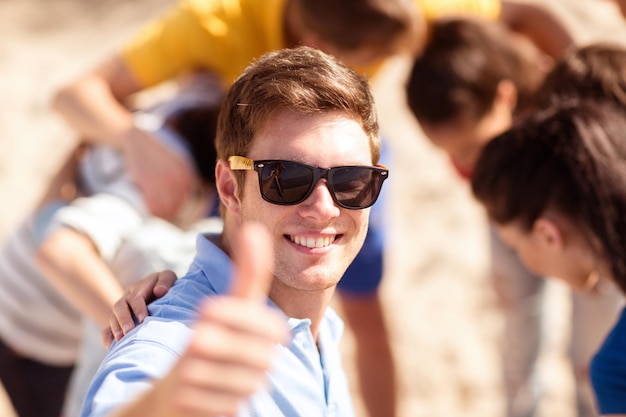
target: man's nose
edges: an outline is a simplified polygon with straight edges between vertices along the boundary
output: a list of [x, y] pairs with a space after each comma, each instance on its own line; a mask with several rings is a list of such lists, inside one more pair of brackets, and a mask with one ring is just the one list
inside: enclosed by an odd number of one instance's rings
[[316, 184], [310, 196], [302, 203], [306, 208], [311, 210], [312, 215], [322, 218], [326, 217], [327, 218], [339, 216], [340, 208], [335, 202], [332, 197], [331, 192], [325, 179], [319, 179]]

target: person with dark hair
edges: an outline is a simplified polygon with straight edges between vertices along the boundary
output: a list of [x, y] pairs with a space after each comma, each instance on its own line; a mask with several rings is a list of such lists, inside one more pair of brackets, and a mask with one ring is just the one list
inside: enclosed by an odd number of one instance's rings
[[553, 102], [570, 101], [575, 101], [583, 99], [608, 100], [626, 109], [626, 50], [623, 45], [606, 42], [588, 44], [570, 51], [563, 59], [557, 62], [546, 78], [542, 86], [533, 100], [533, 107], [544, 107]]
[[[516, 252], [529, 269], [543, 276], [560, 278], [579, 291], [593, 291], [601, 280], [607, 279], [617, 284], [623, 294], [626, 290], [626, 225], [623, 214], [626, 210], [626, 116], [623, 109], [606, 100], [581, 100], [571, 103], [556, 103], [551, 108], [522, 120], [510, 129], [487, 144], [478, 160], [472, 180], [472, 192], [484, 206], [503, 241]], [[626, 357], [624, 348], [626, 341], [626, 313], [622, 312], [619, 320], [592, 361], [591, 376], [600, 413], [605, 416], [626, 416]]]
[[[189, 229], [199, 221], [210, 215], [210, 209], [216, 202], [214, 172], [199, 167], [213, 166], [216, 156], [213, 144], [221, 95], [216, 92], [199, 96], [195, 87], [194, 92], [180, 93], [177, 99], [138, 110], [133, 113], [134, 122], [151, 132], [163, 145], [180, 153], [195, 172], [200, 184], [196, 195], [190, 197], [184, 210], [170, 221], [150, 216], [139, 192], [126, 171], [120, 153], [104, 145], [81, 146], [72, 160], [72, 172], [63, 176], [73, 193], [50, 193], [51, 198], [43, 202], [8, 240], [0, 253], [0, 277], [4, 290], [0, 296], [0, 378], [19, 417], [76, 416], [86, 388], [105, 352], [100, 343], [100, 329], [107, 324], [113, 302], [120, 297], [125, 286], [142, 276], [157, 269], [169, 268], [183, 273], [193, 258], [195, 237]], [[201, 113], [201, 121], [188, 119]], [[74, 413], [66, 407], [73, 402]]]
[[[578, 65], [570, 60], [557, 61], [555, 70], [547, 78], [568, 87], [572, 94], [567, 94], [563, 89], [542, 84], [551, 63], [531, 44], [499, 24], [476, 19], [457, 18], [437, 20], [433, 25], [428, 43], [420, 56], [415, 59], [406, 88], [408, 105], [429, 140], [448, 154], [453, 166], [463, 179], [471, 179], [476, 161], [483, 147], [494, 137], [509, 128], [515, 119], [539, 105], [540, 95], [546, 94], [556, 101], [567, 100], [569, 95], [610, 95], [610, 92], [583, 82], [583, 75], [563, 74], [556, 69], [567, 64], [581, 72], [593, 64]], [[503, 308], [505, 323], [501, 354], [508, 416], [522, 416], [531, 414], [540, 400], [540, 391], [534, 387], [533, 373], [539, 358], [541, 338], [543, 279], [529, 272], [503, 244], [497, 235], [490, 228], [491, 267], [495, 292]], [[591, 356], [605, 335], [622, 305], [621, 298], [609, 293], [600, 292], [595, 294], [573, 294], [571, 357], [573, 372], [576, 376], [577, 410], [579, 416], [595, 416], [586, 370]], [[620, 61], [620, 56], [614, 56], [596, 66], [617, 77], [613, 60]], [[619, 96], [620, 84], [607, 80], [616, 89]], [[594, 74], [590, 78], [601, 79]]]
[[413, 63], [406, 86], [406, 95], [409, 108], [427, 137], [434, 145], [446, 151], [452, 163], [462, 177], [469, 178], [476, 158], [485, 142], [509, 126], [514, 112], [524, 107], [537, 90], [547, 70], [545, 58], [535, 47], [524, 38], [515, 35], [500, 23], [477, 18], [450, 18], [433, 21], [427, 45]]

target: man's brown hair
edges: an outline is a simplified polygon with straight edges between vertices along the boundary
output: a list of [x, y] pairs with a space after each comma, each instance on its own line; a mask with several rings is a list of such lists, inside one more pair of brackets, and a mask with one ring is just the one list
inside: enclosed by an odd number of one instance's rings
[[254, 138], [267, 124], [276, 113], [286, 110], [302, 114], [314, 114], [335, 111], [345, 112], [360, 122], [365, 132], [370, 138], [372, 162], [376, 163], [380, 156], [380, 144], [378, 118], [373, 98], [366, 79], [341, 63], [335, 58], [316, 49], [304, 46], [299, 48], [278, 50], [264, 55], [246, 69], [230, 88], [221, 107], [216, 138], [217, 158], [225, 161], [230, 155], [246, 155]]

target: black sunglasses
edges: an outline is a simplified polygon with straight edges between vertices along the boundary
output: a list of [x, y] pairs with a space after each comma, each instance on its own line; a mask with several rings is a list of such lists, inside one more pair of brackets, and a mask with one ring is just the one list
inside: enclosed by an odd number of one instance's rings
[[231, 170], [255, 170], [258, 174], [260, 189], [263, 199], [271, 203], [281, 205], [295, 205], [301, 203], [309, 197], [319, 179], [325, 179], [332, 198], [337, 205], [344, 208], [354, 210], [367, 208], [373, 205], [379, 196], [384, 180], [388, 178], [388, 170], [383, 165], [371, 166], [342, 166], [330, 168], [322, 168], [287, 160], [254, 160], [240, 156], [230, 156], [228, 159]]

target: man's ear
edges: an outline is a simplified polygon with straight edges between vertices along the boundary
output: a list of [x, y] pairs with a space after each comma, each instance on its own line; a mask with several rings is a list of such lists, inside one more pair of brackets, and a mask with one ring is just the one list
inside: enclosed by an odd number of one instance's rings
[[559, 227], [554, 221], [546, 217], [540, 217], [533, 223], [532, 231], [534, 238], [543, 248], [557, 250], [562, 250], [564, 247], [564, 238], [562, 230]]
[[225, 206], [228, 211], [239, 213], [240, 211], [239, 186], [235, 173], [230, 169], [227, 162], [223, 160], [218, 160], [215, 173], [216, 175], [216, 186], [220, 199], [221, 203]]

